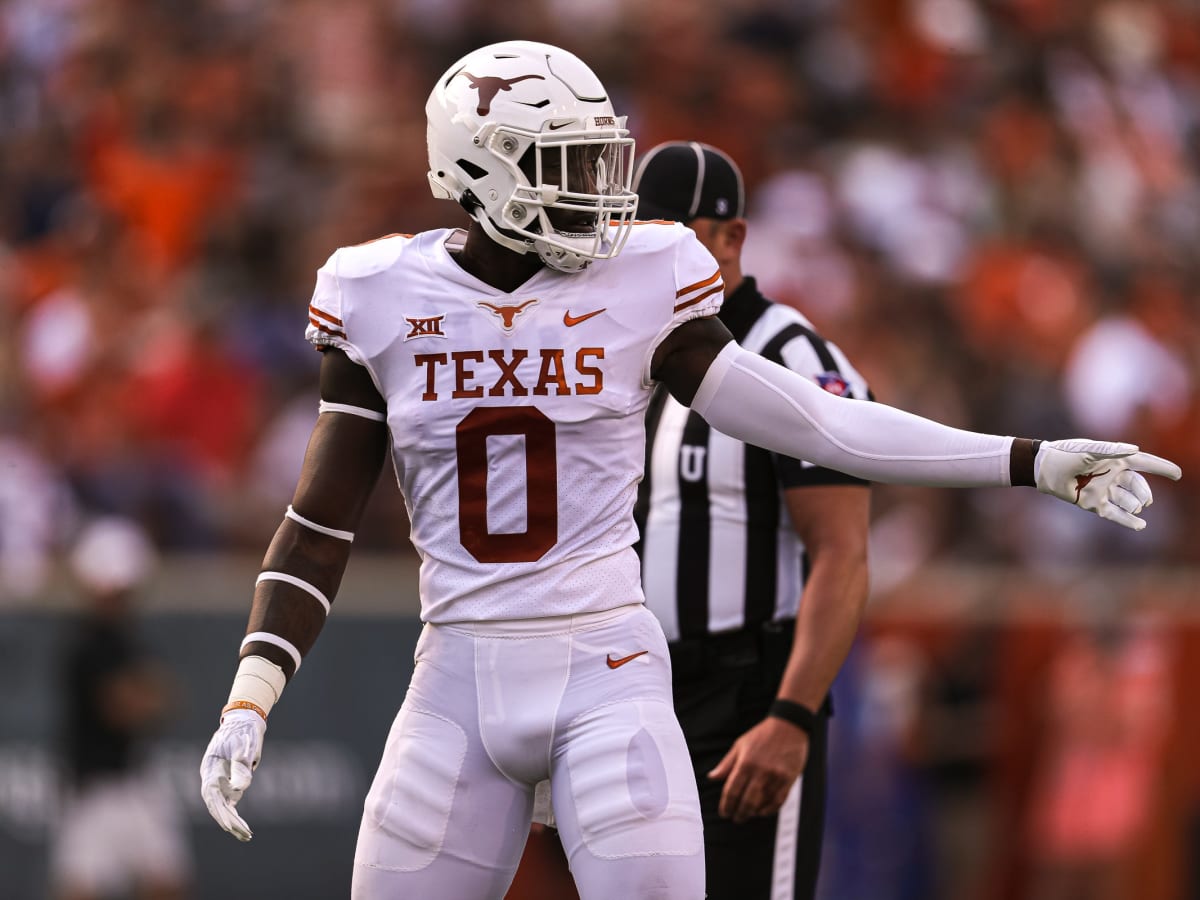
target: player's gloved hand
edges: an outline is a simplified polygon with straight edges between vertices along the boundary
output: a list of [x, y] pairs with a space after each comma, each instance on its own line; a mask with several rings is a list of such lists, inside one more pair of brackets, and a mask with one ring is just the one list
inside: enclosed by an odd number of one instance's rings
[[1093, 512], [1101, 517], [1136, 531], [1144, 529], [1147, 523], [1136, 515], [1153, 502], [1152, 492], [1141, 472], [1164, 476], [1177, 481], [1181, 476], [1181, 468], [1168, 460], [1140, 451], [1136, 445], [1075, 439], [1042, 443], [1033, 463], [1037, 489]]
[[249, 841], [252, 836], [251, 830], [236, 810], [236, 805], [251, 782], [253, 771], [260, 759], [267, 722], [256, 712], [243, 709], [234, 709], [225, 713], [207, 748], [200, 767], [202, 797], [209, 812], [222, 828], [242, 841]]

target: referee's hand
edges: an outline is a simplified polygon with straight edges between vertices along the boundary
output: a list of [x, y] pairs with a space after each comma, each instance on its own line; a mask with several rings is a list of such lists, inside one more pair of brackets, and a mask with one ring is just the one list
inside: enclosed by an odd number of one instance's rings
[[708, 773], [709, 779], [725, 781], [718, 810], [721, 816], [740, 824], [753, 816], [773, 815], [779, 811], [796, 779], [802, 774], [808, 757], [809, 736], [800, 728], [780, 718], [769, 717], [739, 737], [730, 750], [717, 766]]

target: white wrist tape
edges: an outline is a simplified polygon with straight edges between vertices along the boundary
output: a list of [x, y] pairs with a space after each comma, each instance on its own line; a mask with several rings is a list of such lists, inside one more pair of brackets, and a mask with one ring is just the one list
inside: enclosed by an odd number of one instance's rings
[[229, 696], [229, 703], [248, 701], [261, 709], [265, 715], [278, 700], [286, 683], [286, 678], [281, 668], [263, 657], [254, 655], [241, 659]]
[[690, 406], [715, 428], [750, 444], [872, 481], [946, 487], [1009, 486], [1009, 461], [1012, 438], [982, 434], [953, 428], [879, 403], [836, 397], [799, 375], [731, 342], [722, 349], [707, 372]]
[[319, 413], [330, 412], [344, 413], [357, 416], [374, 421], [382, 422], [386, 421], [386, 415], [381, 412], [363, 407], [321, 400], [319, 404]]
[[289, 504], [285, 513], [286, 517], [312, 530], [325, 535], [349, 542], [353, 542], [355, 536], [353, 532], [331, 528], [314, 522], [302, 516]]

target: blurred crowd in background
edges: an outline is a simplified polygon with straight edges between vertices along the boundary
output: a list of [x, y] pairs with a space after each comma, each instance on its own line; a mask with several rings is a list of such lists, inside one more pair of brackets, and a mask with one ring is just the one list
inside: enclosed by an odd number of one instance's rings
[[[463, 212], [429, 194], [423, 106], [436, 76], [465, 51], [502, 38], [540, 39], [575, 51], [599, 73], [643, 150], [664, 139], [702, 139], [728, 150], [747, 175], [750, 228], [745, 264], [767, 294], [800, 308], [857, 363], [881, 401], [975, 430], [1037, 437], [1127, 439], [1183, 465], [1184, 481], [1158, 484], [1148, 530], [1136, 535], [1029, 492], [876, 489], [871, 561], [876, 594], [901, 587], [930, 562], [1012, 564], [1041, 575], [1088, 561], [1193, 573], [1200, 560], [1200, 76], [1200, 0], [616, 0], [607, 4], [576, 0], [10, 0], [0, 4], [0, 378], [0, 598], [36, 597], [85, 519], [116, 514], [137, 521], [163, 552], [261, 552], [289, 500], [316, 407], [318, 356], [302, 338], [315, 271], [335, 248], [387, 234], [466, 224]], [[833, 781], [827, 882], [836, 897], [983, 897], [969, 883], [990, 871], [975, 858], [1005, 832], [1020, 848], [992, 861], [1024, 860], [1042, 874], [1025, 896], [1098, 898], [1116, 886], [1111, 862], [1147, 832], [1158, 798], [1174, 783], [1176, 847], [1187, 822], [1200, 823], [1200, 784], [1159, 778], [1182, 746], [1169, 677], [1186, 657], [1184, 634], [1154, 616], [1122, 617], [1139, 596], [1097, 597], [1082, 591], [1102, 627], [998, 630], [975, 621], [938, 633], [874, 625], [841, 679], [835, 763], [858, 776]], [[399, 492], [385, 484], [358, 539], [363, 549], [408, 552]]]
[[[260, 548], [289, 496], [315, 406], [316, 355], [301, 337], [315, 270], [335, 248], [390, 233], [465, 223], [461, 210], [431, 197], [426, 182], [424, 103], [435, 77], [463, 51], [516, 35], [573, 49], [601, 75], [643, 149], [663, 139], [700, 139], [724, 147], [744, 168], [750, 193], [748, 267], [769, 294], [800, 307], [859, 364], [882, 401], [966, 427], [1011, 435], [1129, 439], [1200, 472], [1200, 6], [1192, 0], [789, 0], [777, 2], [394, 0], [251, 2], [247, 0], [12, 0], [0, 7], [0, 300], [8, 326], [0, 334], [0, 561], [7, 593], [36, 591], [43, 564], [81, 513], [118, 513], [142, 521], [165, 550]], [[877, 505], [877, 552], [913, 565], [934, 557], [1068, 564], [1082, 559], [1196, 561], [1197, 481], [1160, 490], [1151, 529], [1136, 538], [1020, 492], [881, 492]], [[405, 531], [392, 525], [364, 542], [400, 547]]]

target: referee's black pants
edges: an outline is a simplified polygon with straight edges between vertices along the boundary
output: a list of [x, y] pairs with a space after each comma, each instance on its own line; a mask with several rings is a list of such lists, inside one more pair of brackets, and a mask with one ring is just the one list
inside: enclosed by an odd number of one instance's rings
[[[769, 900], [783, 896], [809, 900], [815, 897], [824, 830], [829, 702], [824, 703], [810, 740], [808, 760], [801, 780], [799, 807], [785, 805], [778, 815], [752, 818], [739, 825], [717, 813], [724, 782], [710, 780], [706, 774], [721, 761], [738, 737], [764, 719], [781, 682], [790, 649], [794, 624], [787, 624], [681, 641], [671, 644], [675, 709], [689, 748], [698, 785], [703, 819], [708, 900]], [[785, 889], [790, 882], [792, 893], [772, 893], [774, 883]]]

